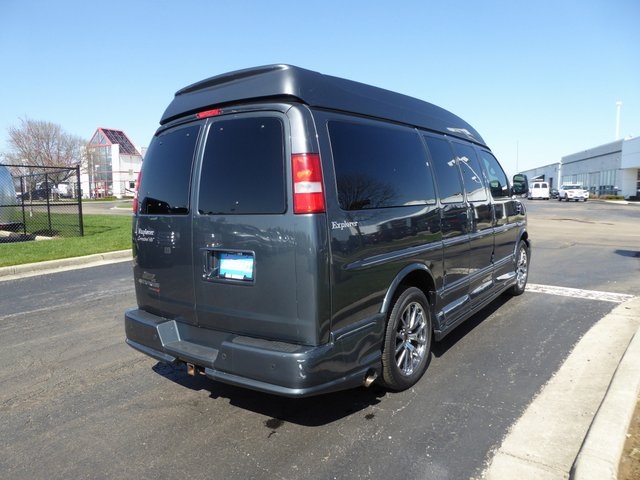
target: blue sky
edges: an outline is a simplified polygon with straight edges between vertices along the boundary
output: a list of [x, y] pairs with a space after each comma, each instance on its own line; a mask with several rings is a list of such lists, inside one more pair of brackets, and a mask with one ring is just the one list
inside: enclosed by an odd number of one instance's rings
[[622, 101], [620, 136], [640, 136], [640, 0], [476, 1], [315, 1], [113, 0], [105, 2], [69, 1], [0, 0], [0, 152], [7, 152], [8, 128], [19, 124], [21, 117], [60, 124], [65, 131], [89, 139], [98, 126], [124, 130], [137, 146], [147, 146], [169, 101], [177, 89], [196, 81], [231, 70], [273, 63], [288, 63], [394, 90], [440, 105], [469, 121], [481, 134], [510, 173], [559, 161], [560, 157], [615, 140], [616, 101]]

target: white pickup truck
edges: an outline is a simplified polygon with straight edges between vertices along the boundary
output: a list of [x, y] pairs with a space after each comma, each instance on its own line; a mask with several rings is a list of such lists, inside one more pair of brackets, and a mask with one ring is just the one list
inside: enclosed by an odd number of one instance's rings
[[558, 200], [560, 201], [564, 200], [568, 201], [572, 200], [575, 201], [579, 201], [581, 200], [586, 202], [589, 197], [589, 191], [579, 184], [563, 184], [558, 191]]

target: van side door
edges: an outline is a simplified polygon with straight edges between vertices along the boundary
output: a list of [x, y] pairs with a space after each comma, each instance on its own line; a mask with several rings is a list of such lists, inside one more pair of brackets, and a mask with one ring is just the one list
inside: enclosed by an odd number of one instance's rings
[[443, 240], [443, 287], [440, 293], [441, 305], [436, 305], [436, 316], [441, 329], [452, 325], [469, 310], [469, 288], [470, 250], [469, 237], [471, 221], [470, 207], [465, 201], [462, 182], [456, 158], [449, 142], [444, 138], [424, 134], [424, 138], [428, 148], [434, 170], [437, 189], [441, 206], [441, 232]]
[[457, 156], [457, 163], [460, 168], [468, 204], [471, 210], [469, 237], [470, 248], [469, 257], [469, 294], [472, 307], [477, 303], [481, 303], [486, 296], [490, 295], [494, 285], [493, 276], [494, 230], [492, 208], [479, 160], [474, 147], [469, 144], [453, 141], [454, 150]]
[[512, 196], [507, 176], [497, 160], [491, 153], [479, 148], [478, 153], [488, 181], [494, 215], [494, 276], [497, 288], [514, 276], [514, 257], [519, 239], [526, 220], [524, 207], [518, 199]]

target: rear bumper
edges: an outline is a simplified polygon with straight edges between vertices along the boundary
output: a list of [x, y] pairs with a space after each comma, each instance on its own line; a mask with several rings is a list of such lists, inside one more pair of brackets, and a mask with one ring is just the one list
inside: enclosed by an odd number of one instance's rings
[[357, 387], [363, 383], [365, 376], [373, 370], [378, 372], [380, 367], [380, 350], [383, 328], [382, 318], [375, 318], [342, 332], [336, 332], [329, 343], [318, 346], [305, 346], [238, 335], [206, 329], [157, 316], [140, 309], [132, 309], [125, 312], [125, 329], [128, 345], [160, 361], [171, 364], [190, 363], [199, 368], [209, 378], [229, 384], [289, 397], [304, 397]]

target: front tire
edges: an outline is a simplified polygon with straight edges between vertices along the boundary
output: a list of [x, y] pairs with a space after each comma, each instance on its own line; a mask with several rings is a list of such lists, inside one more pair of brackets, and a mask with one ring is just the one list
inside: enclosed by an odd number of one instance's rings
[[509, 293], [514, 296], [521, 295], [525, 290], [528, 278], [529, 264], [530, 251], [528, 246], [524, 240], [520, 240], [516, 254], [515, 270], [516, 278], [516, 283], [510, 288]]
[[432, 332], [432, 322], [429, 304], [424, 294], [419, 288], [410, 287], [402, 292], [394, 304], [388, 320], [382, 354], [382, 381], [387, 388], [397, 391], [405, 390], [416, 384], [426, 370], [431, 356]]

